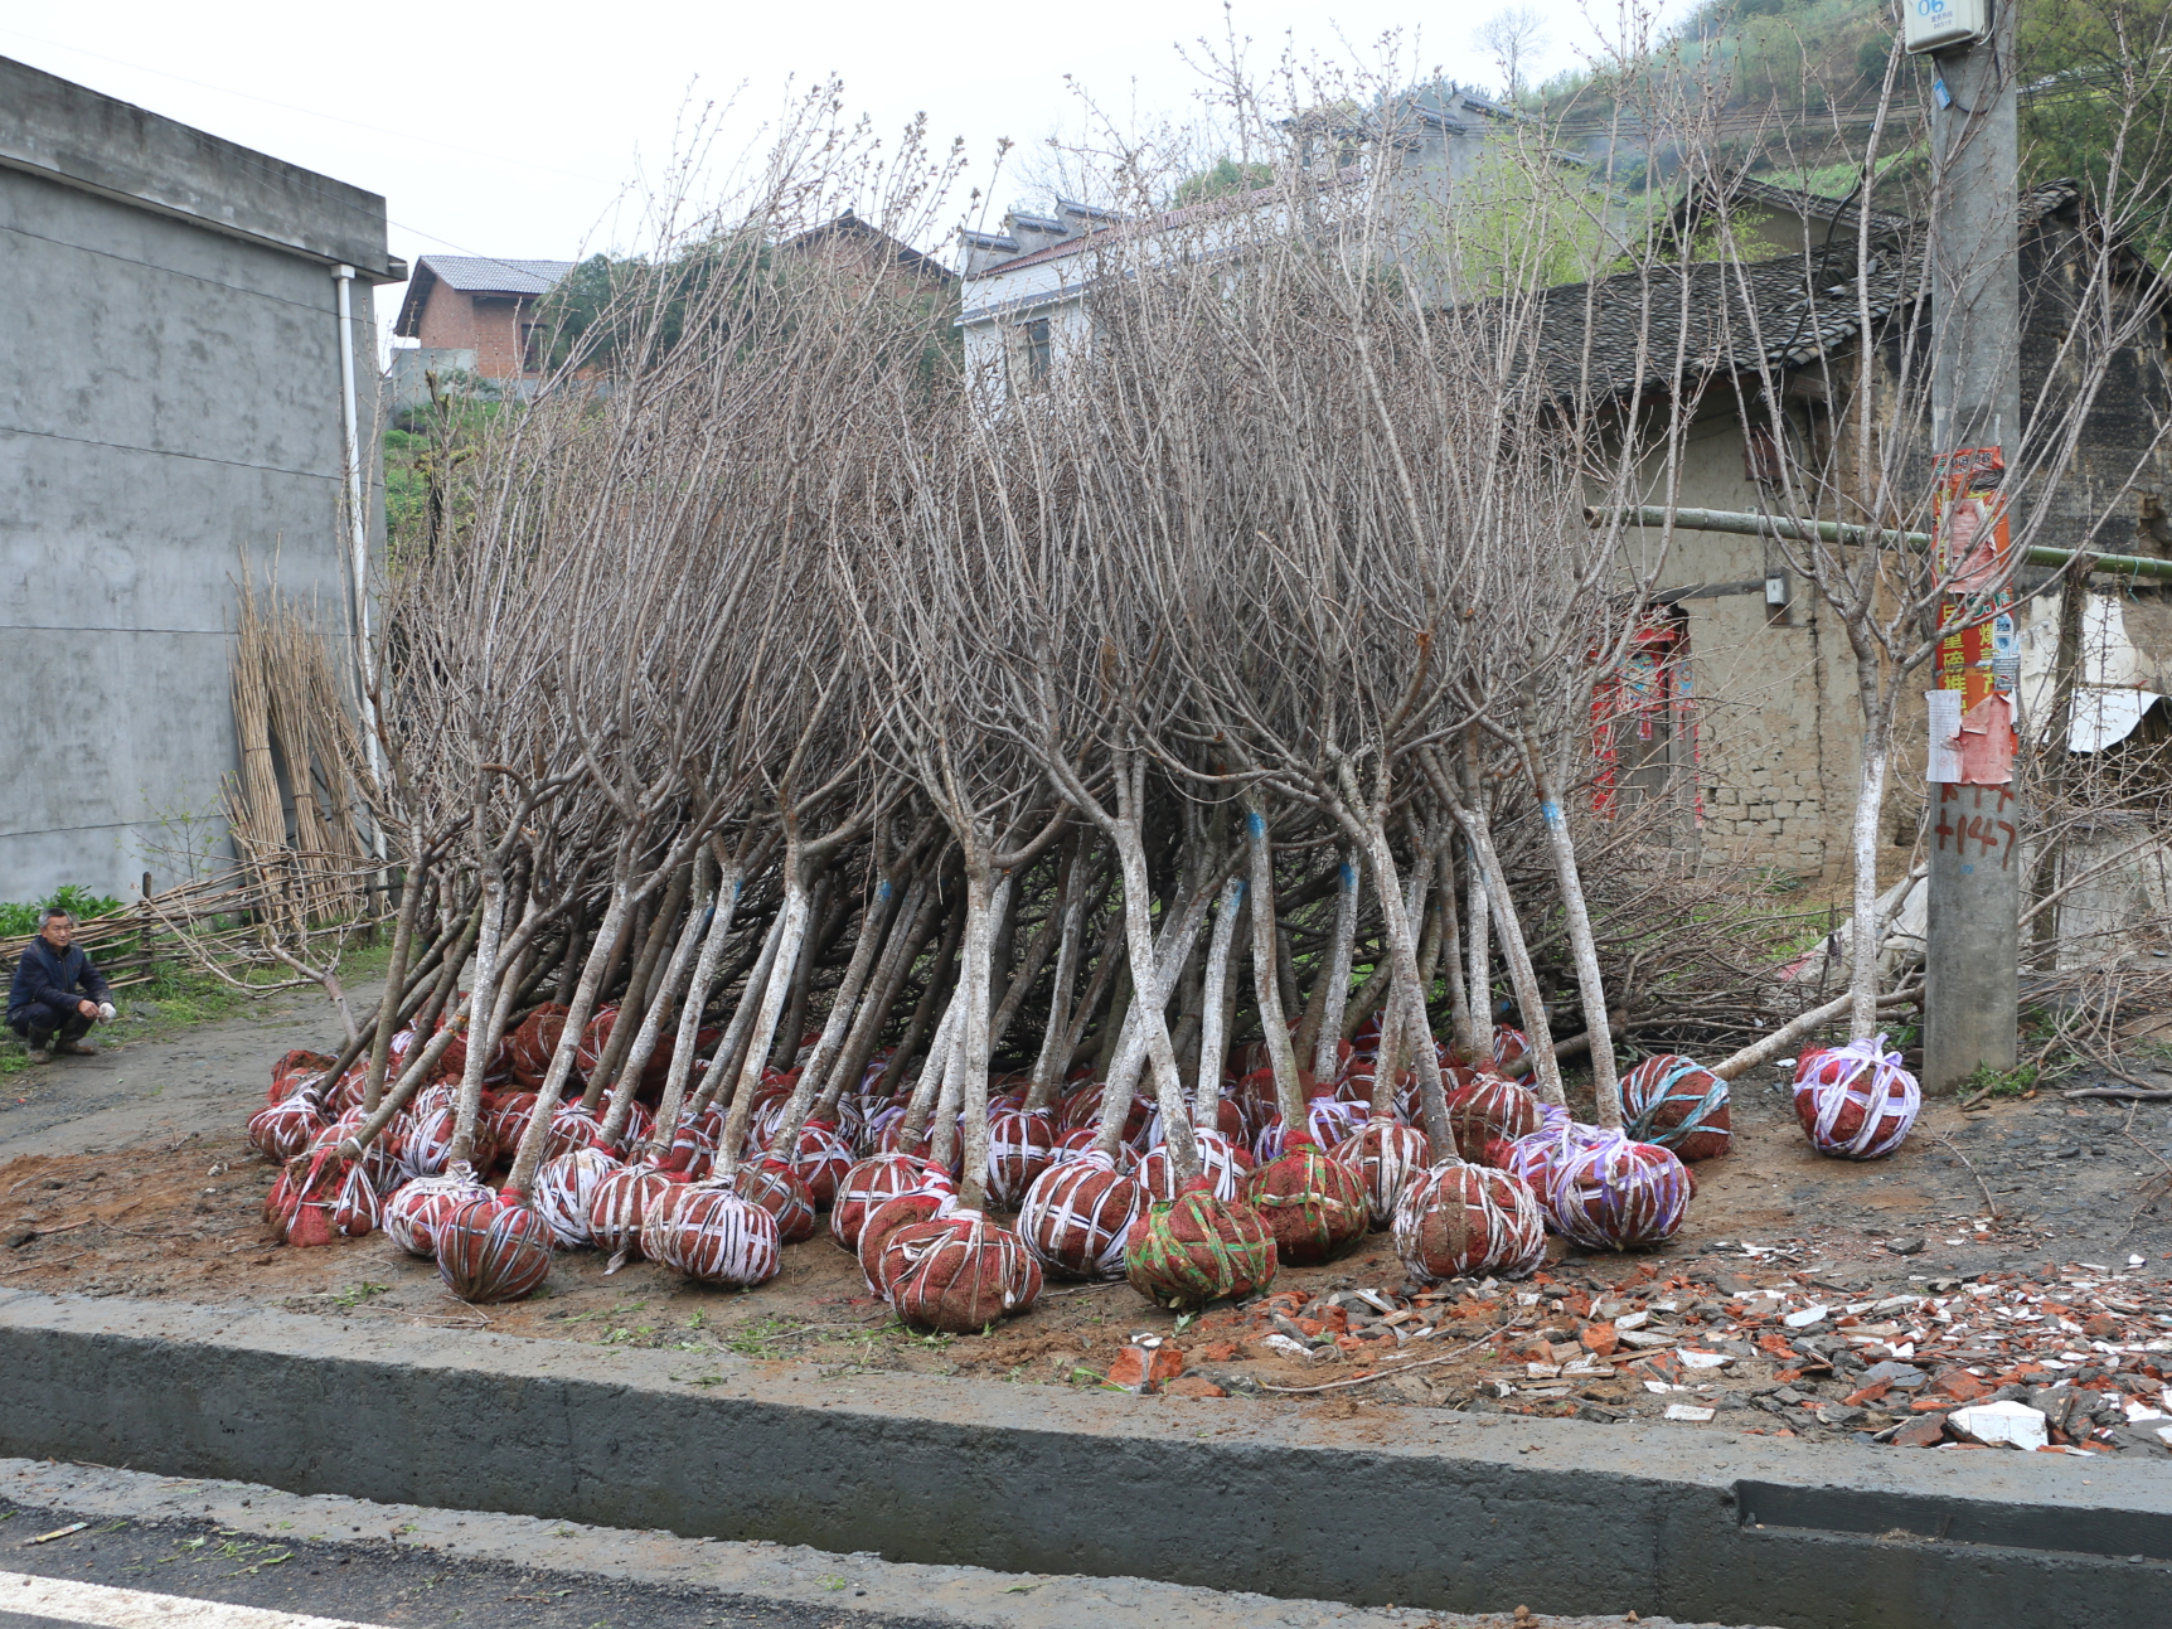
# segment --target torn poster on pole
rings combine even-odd
[[[1941,636],[1934,691],[1928,698],[1929,747],[1925,776],[1933,783],[1985,786],[2010,785],[2017,741],[2015,695],[2019,674],[2019,641],[2007,571],[2011,555],[2009,519],[1998,493],[2005,467],[1999,448],[1974,448],[1939,458],[1934,526],[1934,560],[1947,589],[1940,608]]]

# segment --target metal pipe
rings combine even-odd
[[[1858,545],[1874,540],[1895,542],[1919,552],[1927,551],[1932,540],[1928,533],[1890,530],[1828,521],[1804,521],[1756,513],[1683,508],[1670,511],[1661,505],[1623,508],[1586,507],[1586,522],[1596,528],[1616,519],[1628,526],[1704,531]],[[2172,560],[2109,554],[2094,554],[2092,571],[2099,574],[2172,581]],[[2064,565],[2080,551],[2033,545],[2021,551],[2025,564],[2056,568]]]
[[[372,778],[381,787],[383,781],[371,646],[371,626],[367,586],[368,542],[359,441],[357,390],[353,352],[352,286],[355,276],[354,266],[343,264],[335,267],[346,469],[351,531],[351,567],[357,619],[357,663],[364,717],[365,746]],[[387,857],[383,829],[372,819],[373,850],[380,862]]]

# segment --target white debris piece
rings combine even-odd
[[[1669,1404],[1665,1411],[1665,1418],[1692,1423],[1706,1423],[1714,1419],[1716,1412],[1714,1408],[1683,1404]]]
[[[1968,1406],[1954,1411],[1948,1420],[1955,1430],[1977,1441],[1989,1444],[2005,1444],[2031,1452],[2048,1445],[2046,1416],[2039,1410],[2014,1400]]]
[[[1829,1308],[1822,1304],[1813,1304],[1795,1312],[1786,1315],[1782,1321],[1788,1328],[1801,1329],[1824,1320],[1828,1314]]]

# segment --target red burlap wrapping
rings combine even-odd
[[[591,1195],[588,1221],[591,1240],[601,1252],[612,1257],[639,1255],[643,1222],[651,1207],[657,1205],[676,1186],[670,1177],[651,1166],[621,1166],[600,1180]]]
[[[1671,1152],[1653,1145],[1635,1142],[1618,1133],[1607,1133],[1601,1140],[1567,1155],[1558,1165],[1545,1205],[1555,1229],[1590,1249],[1626,1250],[1663,1242],[1677,1231],[1685,1218],[1692,1185],[1686,1168]]]
[[[1364,1189],[1370,1225],[1376,1229],[1387,1226],[1407,1185],[1431,1164],[1430,1143],[1424,1132],[1386,1117],[1372,1119],[1331,1151],[1331,1158],[1357,1173]]]
[[[502,1194],[493,1200],[477,1200],[458,1207],[436,1231],[436,1259],[441,1279],[458,1298],[473,1303],[493,1303],[524,1298],[548,1277],[551,1264],[550,1232],[543,1220],[512,1194]]]
[[[1458,1277],[1525,1276],[1545,1258],[1544,1213],[1529,1186],[1509,1172],[1463,1163],[1447,1163],[1418,1174],[1406,1188],[1393,1218],[1393,1237],[1398,1255],[1414,1280],[1431,1283]]]
[[[537,1094],[533,1090],[500,1094],[495,1098],[487,1120],[492,1138],[497,1147],[507,1150],[517,1149],[532,1119],[538,1100]]]
[[[1216,1197],[1228,1202],[1236,1199],[1256,1164],[1249,1150],[1219,1131],[1195,1127],[1193,1133],[1203,1173]],[[1170,1201],[1177,1197],[1180,1185],[1165,1145],[1155,1147],[1140,1161],[1137,1177],[1149,1200]]]
[[[887,1200],[915,1190],[921,1183],[922,1163],[905,1154],[876,1154],[854,1163],[841,1181],[830,1213],[832,1239],[844,1250],[855,1251],[863,1227],[872,1209]]]
[[[1014,1210],[1034,1181],[1054,1162],[1054,1147],[1057,1133],[1056,1114],[1051,1108],[1026,1113],[1021,1107],[990,1110],[987,1190],[992,1203]]]
[[[583,1080],[596,1068],[615,1024],[618,1007],[614,1004],[600,1006],[594,1011],[582,1031],[575,1053],[575,1070]]]
[[[568,1009],[563,1003],[548,1002],[532,1010],[508,1036],[505,1045],[507,1064],[513,1079],[529,1092],[539,1089],[548,1071],[549,1064],[563,1034]]]
[[[1244,1199],[1261,1216],[1274,1236],[1279,1260],[1292,1265],[1309,1265],[1323,1262],[1365,1235],[1369,1222],[1365,1187],[1357,1172],[1326,1155],[1307,1131],[1290,1134],[1284,1154],[1258,1168],[1245,1184]]]
[[[751,1288],[775,1276],[781,1266],[781,1250],[775,1222],[769,1212],[717,1182],[676,1187],[642,1228],[642,1252],[664,1266],[701,1282]]]
[[[887,1299],[891,1285],[884,1275],[885,1252],[891,1236],[899,1230],[932,1220],[955,1205],[955,1194],[949,1185],[947,1174],[934,1167],[942,1185],[923,1180],[922,1185],[871,1207],[860,1230],[855,1251],[871,1293]]]
[[[882,1126],[882,1136],[875,1137],[875,1153],[901,1153],[915,1160],[932,1160],[937,1142],[933,1124],[911,1142],[906,1141],[906,1124],[902,1118]],[[952,1183],[964,1174],[964,1137],[951,1138],[951,1156],[948,1167]]]
[[[656,1162],[661,1168],[682,1174],[694,1182],[707,1179],[713,1168],[716,1151],[716,1138],[723,1121],[719,1118],[712,1120],[713,1108],[697,1114],[683,1115],[666,1154]]]
[[[298,1155],[289,1162],[274,1190],[275,1200],[266,1201],[275,1236],[292,1247],[303,1248],[330,1245],[341,1238],[362,1237],[377,1227],[380,1213],[379,1199],[361,1163],[341,1158],[331,1145]]]
[[[378,1195],[388,1195],[408,1177],[397,1147],[386,1136],[380,1136],[363,1149],[358,1164]],[[308,1151],[313,1154],[322,1148],[340,1152],[341,1145],[357,1135],[368,1118],[358,1105],[330,1123],[312,1142]]]
[[[733,1178],[734,1191],[765,1209],[775,1221],[780,1243],[797,1243],[813,1237],[819,1223],[814,1202],[805,1182],[782,1160],[766,1157],[756,1163],[739,1165]]]
[[[1528,1035],[1518,1029],[1505,1025],[1497,1025],[1494,1032],[1492,1052],[1494,1069],[1501,1075],[1519,1078],[1532,1067],[1531,1044]]]
[[[817,1208],[828,1208],[834,1204],[839,1184],[855,1162],[850,1147],[839,1134],[837,1122],[811,1118],[801,1129],[793,1159],[794,1168]]]
[[[1052,1164],[1061,1164],[1093,1152],[1099,1139],[1098,1127],[1087,1126],[1063,1133],[1057,1138],[1052,1153]],[[1117,1171],[1135,1176],[1140,1156],[1127,1144],[1119,1143],[1113,1163]]]
[[[1448,1116],[1458,1155],[1468,1161],[1482,1159],[1488,1139],[1513,1141],[1541,1130],[1544,1122],[1537,1097],[1530,1090],[1498,1076],[1480,1076],[1447,1095]]]
[[[552,1114],[545,1149],[545,1158],[553,1158],[583,1147],[604,1148],[602,1112],[592,1114],[576,1101],[560,1103]]]
[[[477,1180],[471,1166],[457,1165],[443,1175],[410,1179],[393,1190],[384,1200],[380,1214],[380,1225],[399,1247],[410,1254],[426,1258],[434,1258],[436,1233],[457,1209],[469,1203],[495,1198],[490,1189]]]
[[[276,1104],[291,1096],[302,1087],[321,1083],[322,1078],[337,1060],[333,1056],[295,1048],[284,1054],[273,1066],[266,1104]]]
[[[1030,1251],[1049,1271],[1071,1279],[1113,1279],[1123,1275],[1123,1240],[1128,1229],[1145,1208],[1146,1194],[1135,1180],[1119,1172],[1107,1156],[1092,1151],[1050,1167],[1032,1184],[1021,1204],[1016,1228]]]
[[[401,1130],[401,1153],[404,1168],[415,1176],[437,1175],[446,1169],[457,1127],[457,1114],[448,1104],[405,1117]],[[479,1119],[475,1142],[468,1162],[479,1171],[488,1171],[497,1161],[497,1147],[487,1115]]]
[[[367,1085],[368,1063],[366,1059],[357,1062],[344,1071],[326,1090],[325,1100],[326,1112],[330,1114],[342,1114],[359,1107],[363,1101]]]
[[[252,1114],[247,1125],[247,1140],[266,1158],[281,1164],[305,1151],[327,1124],[317,1097],[310,1091],[298,1091],[293,1094],[259,1109]]]
[[[1157,1304],[1173,1308],[1196,1308],[1218,1299],[1249,1296],[1271,1287],[1278,1268],[1278,1246],[1267,1219],[1246,1203],[1217,1200],[1202,1179],[1172,1202],[1156,1202],[1128,1228],[1123,1251],[1126,1275],[1135,1289]]]
[[[578,1148],[544,1161],[537,1174],[533,1202],[559,1248],[577,1248],[592,1243],[590,1216],[595,1195],[603,1182],[623,1167],[617,1159],[597,1148]]]
[[[1664,1054],[1645,1059],[1622,1076],[1620,1086],[1626,1132],[1635,1140],[1668,1148],[1687,1163],[1726,1155],[1732,1143],[1728,1084],[1686,1056]]]
[[[1062,1129],[1098,1128],[1104,1099],[1104,1087],[1101,1082],[1088,1080],[1062,1098],[1059,1118]],[[1156,1107],[1154,1100],[1134,1090],[1133,1101],[1126,1117],[1122,1140],[1137,1152],[1144,1152],[1146,1134]]]
[[[987,1220],[980,1211],[957,1210],[942,1219],[894,1230],[885,1246],[884,1275],[890,1286],[890,1302],[904,1322],[914,1328],[958,1334],[981,1332],[999,1319],[1027,1311],[1041,1293],[1042,1270],[1014,1233]]]

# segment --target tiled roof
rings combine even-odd
[[[1894,231],[1873,231],[1864,277],[1858,282],[1857,244],[1849,241],[1759,262],[1666,264],[1589,283],[1559,286],[1539,295],[1539,351],[1554,389],[1572,391],[1585,376],[1586,337],[1589,333],[1589,387],[1600,396],[1670,387],[1679,375],[1748,370],[1760,364],[1797,368],[1856,338],[1866,313],[1874,326],[1920,296],[1925,286],[1922,229],[1899,216]],[[2077,183],[2062,180],[2035,189],[2023,198],[2020,213],[2025,229],[2081,199]]]
[[[517,295],[538,295],[546,293],[577,264],[570,261],[521,259],[513,260],[471,256],[426,255],[418,263],[418,271],[425,268],[451,288],[460,292]]]
[[[459,293],[533,297],[548,293],[577,263],[569,261],[524,259],[511,260],[488,257],[431,254],[420,257],[409,282],[395,324],[395,334],[410,338],[418,336],[422,311],[433,289],[440,282]]]

